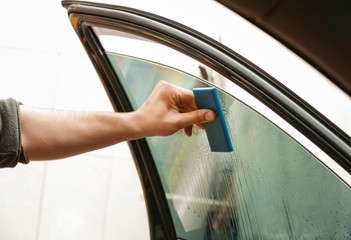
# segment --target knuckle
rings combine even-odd
[[[200,111],[195,111],[194,110],[195,114],[196,123],[199,123],[203,121],[203,118],[201,113],[200,115]]]
[[[165,88],[169,85],[166,81],[162,80],[161,80],[157,83],[157,87],[161,88]]]

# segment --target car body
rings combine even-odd
[[[115,109],[124,112],[136,110],[146,99],[159,80],[164,80],[176,85],[190,89],[197,87],[217,87],[234,148],[232,153],[211,153],[205,134],[197,128],[193,137],[188,138],[181,132],[168,137],[153,137],[129,142],[143,188],[148,212],[151,239],[346,239],[351,237],[350,211],[351,197],[351,141],[346,129],[341,129],[337,120],[333,121],[324,116],[300,95],[294,92],[268,73],[233,50],[220,39],[216,40],[186,25],[154,13],[127,6],[75,1],[63,1],[63,6],[67,8],[70,20],[95,67]],[[302,45],[293,45],[299,40],[289,42],[289,35],[280,38],[304,57],[343,89],[345,93],[336,92],[345,97],[346,108],[349,108],[350,87],[347,78],[348,71],[324,66],[323,56],[315,55],[312,50],[304,54]],[[225,3],[249,18],[253,17],[244,5]],[[279,35],[283,28],[278,31],[261,21],[259,25]],[[172,14],[182,16],[179,10],[184,9],[184,5],[175,4],[180,8]],[[328,88],[328,94],[334,91]]]

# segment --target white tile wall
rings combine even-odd
[[[0,239],[22,240],[79,239],[149,239],[145,205],[137,172],[126,143],[121,143],[115,146],[70,158],[51,162],[33,162],[28,165],[19,164],[15,169],[0,169]],[[0,98],[14,97],[26,104],[40,107],[82,110],[94,110],[113,111],[98,77],[79,40],[69,22],[66,11],[58,0],[24,0],[10,1],[0,0]]]
[[[61,161],[53,161],[48,164],[46,180],[44,191],[43,202],[41,210],[41,215],[39,235],[39,239],[46,240],[53,239],[59,239],[63,240],[68,239],[101,239],[104,221],[106,197],[110,179],[112,164],[112,159],[92,157],[87,155],[82,155],[77,157],[65,159]],[[70,162],[68,166],[66,162]]]
[[[36,237],[39,220],[40,207],[45,174],[45,164],[39,163],[33,163],[28,167],[22,164],[12,170],[4,169],[0,169],[0,189],[1,193],[0,198],[0,239],[5,239],[3,240],[12,239],[16,240],[23,239],[34,240]]]
[[[104,240],[116,239],[149,239],[148,230],[148,225],[144,223],[147,217],[144,205],[144,197],[142,193],[142,189],[139,183],[133,180],[133,179],[137,178],[137,172],[133,171],[135,166],[130,164],[130,161],[116,158],[113,163],[109,193],[107,200],[108,211],[106,213],[106,222],[104,232]],[[128,237],[124,234],[125,238],[121,238],[121,233],[126,231],[128,232]],[[124,191],[127,189],[134,189],[138,191]],[[121,199],[121,193],[125,196]]]
[[[0,92],[1,98],[13,97],[27,104],[42,107],[52,107],[54,98],[54,88],[58,74],[57,66],[59,62],[59,58],[56,54],[44,53],[28,49],[14,49],[1,46],[1,36],[0,38],[0,85],[1,83]]]

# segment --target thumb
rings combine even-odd
[[[205,109],[198,109],[200,110],[196,110],[189,112],[183,113],[182,112],[180,116],[181,118],[180,122],[183,127],[190,126],[190,125],[204,123],[212,121],[215,119],[215,114],[213,111]]]

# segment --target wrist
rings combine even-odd
[[[144,138],[150,136],[149,133],[147,126],[145,117],[141,115],[138,111],[134,111],[132,112],[128,112],[129,118],[127,118],[128,124],[130,124],[130,125],[132,129],[131,130],[133,137],[132,141],[133,140]]]

